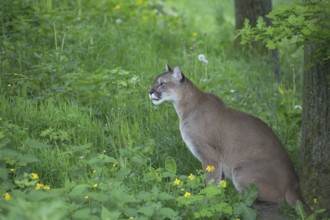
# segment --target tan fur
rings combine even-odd
[[[301,198],[298,179],[290,158],[279,140],[270,128],[263,122],[259,119],[248,114],[238,111],[226,106],[221,99],[211,94],[204,93],[194,86],[191,81],[184,76],[178,66],[172,70],[166,65],[166,72],[157,77],[152,87],[149,92],[149,96],[154,104],[159,104],[165,101],[172,102],[180,120],[180,131],[183,139],[186,144],[195,157],[201,162],[204,169],[209,165],[215,167],[214,172],[206,172],[207,176],[207,183],[212,179],[217,183],[221,180],[222,171],[227,178],[232,179],[235,186],[239,191],[249,184],[255,184],[259,189],[258,200],[278,203],[286,200],[293,207],[297,200]]]

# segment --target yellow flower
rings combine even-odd
[[[37,173],[31,173],[30,178],[31,176],[31,179],[35,180],[39,179],[39,177]]]
[[[50,186],[48,185],[46,185],[42,188],[45,190],[50,190]]]
[[[176,178],[174,182],[173,183],[174,186],[176,186],[180,184],[181,180],[180,180]]]
[[[95,169],[91,172],[96,173],[96,170]]]
[[[89,196],[85,195],[84,198],[86,200],[90,199],[89,198]]]
[[[96,183],[92,185],[92,188],[97,188],[98,184],[97,185]]]
[[[43,184],[39,183],[37,183],[36,186],[36,190],[42,189],[44,186]]]
[[[234,219],[237,220],[241,220],[238,218]]]
[[[192,37],[195,37],[199,34],[197,32],[193,32],[192,35]]]
[[[213,167],[215,166],[209,166],[209,164],[206,168],[206,171],[209,172],[213,172],[215,168]]]
[[[221,180],[219,184],[224,188],[228,187],[227,186],[227,182],[225,180]]]
[[[129,217],[129,220],[134,220],[134,217]]]
[[[196,177],[192,174],[191,174],[187,177],[191,180],[194,180],[195,178]]]
[[[315,205],[317,202],[317,198],[314,198],[313,201]]]
[[[4,197],[5,201],[9,201],[11,198],[10,194],[7,192],[6,192]]]
[[[12,172],[15,172],[15,168],[10,168],[11,173]]]
[[[191,193],[189,192],[185,192],[184,197],[186,198],[190,198],[191,197]]]
[[[121,6],[118,4],[115,6],[115,10],[120,10]]]

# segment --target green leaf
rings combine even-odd
[[[200,217],[212,217],[213,214],[212,213],[209,209],[205,208],[201,208],[199,212],[195,212],[194,214],[197,218],[198,215],[198,219]]]
[[[258,29],[262,29],[267,26],[266,25],[266,24],[264,20],[260,15],[257,20],[256,28],[257,27]]]
[[[305,219],[305,213],[302,202],[298,200],[296,203],[295,208],[296,212],[301,219]]]
[[[89,187],[90,189],[90,185],[84,184],[80,184],[82,185],[77,185],[73,188],[69,194],[69,196],[75,199],[81,199],[81,200],[83,199],[85,194],[88,190]]]
[[[27,166],[25,165],[30,164],[36,162],[40,162],[40,160],[35,156],[31,154],[25,154],[21,156],[20,156],[17,162],[17,165],[20,166]]]
[[[138,193],[140,194],[137,195],[137,199],[144,201],[145,201],[149,200],[152,196],[153,194],[149,192],[142,191]]]
[[[244,22],[244,29],[248,29],[247,30],[251,29],[251,27],[250,23],[248,19],[245,19]]]
[[[14,150],[4,149],[2,149],[0,154],[0,160],[4,160],[7,163],[12,165],[15,164],[16,161],[18,156],[18,152]]]
[[[294,25],[296,24],[297,20],[297,19],[296,15],[290,15],[287,20],[289,24]]]
[[[230,215],[232,215],[233,210],[230,204],[229,204],[225,202],[221,202],[221,203],[214,205],[215,210],[218,212]]]
[[[136,216],[137,215],[137,211],[135,207],[133,205],[132,207],[126,208],[124,208],[124,211],[123,211],[126,216]]]
[[[127,167],[122,167],[118,170],[117,174],[117,178],[122,179],[128,178],[126,177],[131,173],[131,169]]]
[[[99,158],[105,162],[108,163],[118,163],[118,160],[112,157],[108,156],[104,154],[100,154],[102,155],[99,155]]]
[[[177,166],[175,161],[173,157],[168,156],[165,160],[165,169],[174,174],[175,174],[177,170]]]
[[[97,201],[104,203],[108,201],[109,201],[110,195],[108,193],[98,192],[90,192],[89,191],[88,196],[91,198]]]
[[[266,29],[266,33],[268,36],[272,36],[274,32],[274,27],[270,26],[269,25]]]
[[[26,140],[25,139],[24,144],[26,144],[29,148],[36,149],[45,149],[50,148],[50,146],[37,140],[33,139],[30,139],[30,138]]]
[[[87,163],[92,166],[102,166],[106,163],[118,163],[118,162],[115,158],[111,157],[108,156],[104,154],[101,154],[91,158]]]
[[[74,214],[73,212],[72,219],[91,219],[91,212],[89,207],[87,208],[81,209],[77,211]]]
[[[172,209],[168,208],[164,207],[166,208],[161,208],[159,211],[160,216],[165,217],[167,219],[173,219],[177,216],[177,212],[176,212]]]
[[[223,192],[224,192],[222,187],[218,187],[214,185],[212,185],[210,186],[205,188],[200,191],[200,194],[202,194],[206,196],[206,198],[210,198],[208,199],[214,198],[214,197],[222,194],[223,196]]]
[[[255,220],[257,216],[257,214],[255,210],[249,207],[244,203],[240,202],[233,205],[233,212],[235,216],[242,216],[244,220]]]
[[[243,197],[242,199],[245,204],[249,206],[251,206],[254,202],[256,199],[258,195],[258,190],[257,186],[253,185],[248,185],[250,186],[245,187],[242,193],[242,197]]]
[[[310,28],[308,27],[310,26],[305,26],[307,27],[304,27],[301,31],[304,36],[308,36],[311,35],[312,32]]]
[[[160,192],[158,195],[158,199],[162,201],[171,200],[175,198],[176,197],[174,197],[171,195],[165,192]]]
[[[271,50],[275,49],[276,47],[275,43],[271,40],[267,41],[266,47]]]
[[[118,198],[118,202],[122,203],[123,204],[129,203],[136,202],[136,200],[134,196],[129,194],[129,193],[125,191],[120,189],[116,189],[111,192],[110,197],[117,198]]]
[[[111,212],[103,206],[102,205],[101,218],[103,220],[108,220],[119,219],[120,213],[121,212],[115,211]]]
[[[145,207],[141,207],[138,211],[138,212],[143,214],[148,217],[151,217],[154,213],[155,210],[153,206],[143,206]]]
[[[148,159],[144,157],[138,156],[140,155],[135,155],[134,157],[133,155],[132,162],[133,160],[136,164],[141,165],[143,165],[147,163],[148,161]]]

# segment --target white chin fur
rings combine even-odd
[[[161,100],[157,100],[153,99],[152,102],[154,105],[158,105],[162,103],[164,101],[160,99]]]

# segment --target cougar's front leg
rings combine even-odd
[[[220,162],[218,160],[217,162],[213,161],[209,161],[205,160],[207,161],[203,161],[202,166],[203,164],[203,170],[206,175],[205,183],[206,185],[215,184],[217,185],[221,180],[222,174],[222,166]]]

